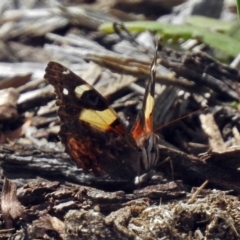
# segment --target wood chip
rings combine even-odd
[[[221,133],[216,123],[212,114],[210,113],[208,114],[201,114],[199,117],[201,122],[202,128],[206,135],[208,136],[209,144],[213,151],[222,152],[227,149],[223,139],[221,135]]]

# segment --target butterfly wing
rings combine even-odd
[[[140,160],[141,172],[147,171],[153,167],[157,165],[159,158],[159,153],[158,142],[159,140],[158,135],[155,134],[153,128],[153,117],[154,103],[155,83],[156,65],[156,61],[157,57],[156,52],[151,67],[151,77],[148,82],[144,97],[142,110],[140,112],[136,121],[131,130],[131,133],[137,144],[137,145],[141,150],[141,158]]]
[[[151,133],[153,133],[153,116],[154,100],[155,84],[152,78],[148,81],[148,82],[144,97],[143,104],[143,106],[138,116],[136,121],[133,126],[131,132],[135,140],[137,140],[143,136],[144,135]]]
[[[67,68],[55,62],[50,62],[46,69],[45,79],[54,86],[57,97],[57,104],[59,107],[58,114],[61,121],[61,128],[59,134],[60,138],[66,149],[66,151],[77,165],[86,171],[91,172],[97,175],[107,174],[112,177],[117,178],[134,178],[137,172],[139,159],[139,152],[135,142],[131,135],[127,132],[124,125],[114,110],[110,107],[105,99],[90,85]]]

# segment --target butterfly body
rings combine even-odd
[[[148,115],[152,117],[152,111],[153,105],[149,111],[143,110],[131,131],[127,131],[126,127],[114,110],[110,107],[105,99],[90,85],[78,76],[65,67],[58,63],[54,62],[50,62],[47,67],[45,77],[51,85],[53,85],[58,98],[56,102],[59,107],[58,113],[61,123],[61,128],[59,134],[61,140],[67,152],[76,164],[87,172],[91,172],[99,176],[107,175],[115,179],[133,179],[137,176],[147,171],[155,165],[158,154],[157,141],[158,137],[152,132],[152,119],[146,124],[149,119]],[[152,99],[144,102],[152,104]],[[148,84],[151,88],[152,83]]]

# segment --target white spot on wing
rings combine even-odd
[[[68,69],[62,72],[64,75],[68,75],[70,72]]]
[[[68,95],[69,92],[68,91],[65,87],[63,90],[63,94],[66,95]]]

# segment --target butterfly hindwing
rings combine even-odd
[[[67,152],[78,166],[89,172],[92,172],[98,175],[107,174],[115,178],[134,178],[138,172],[139,152],[135,142],[131,135],[127,132],[124,125],[114,110],[110,107],[105,99],[90,85],[78,76],[65,67],[58,63],[54,62],[50,62],[46,69],[45,79],[54,86],[57,97],[57,104],[59,107],[58,113],[61,123],[61,128],[59,134],[62,142],[65,146]]]

